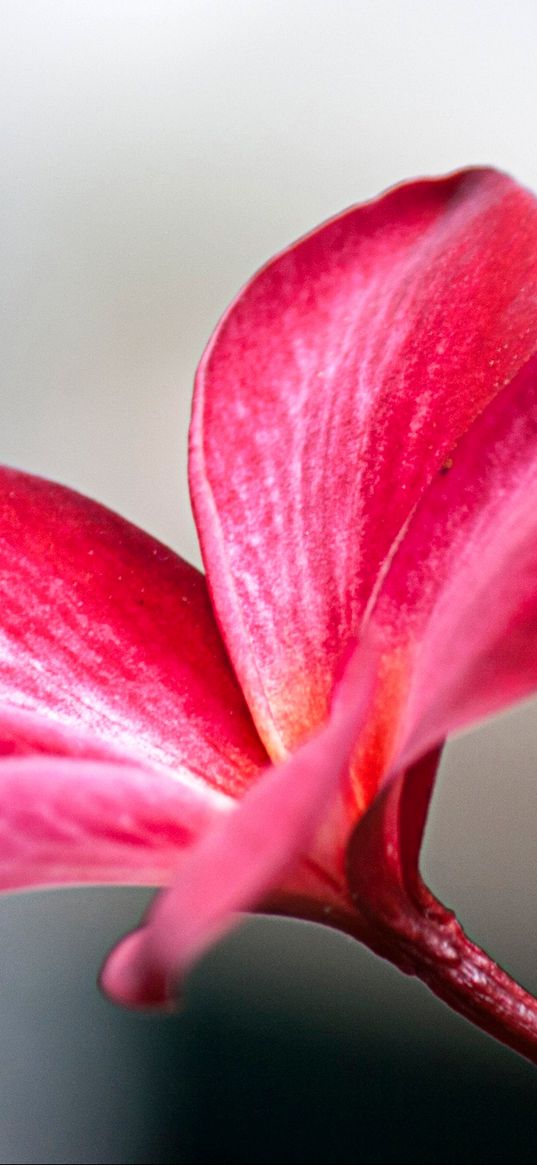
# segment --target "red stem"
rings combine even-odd
[[[435,752],[424,758],[383,790],[357,826],[349,845],[347,862],[349,887],[354,905],[370,929],[366,942],[379,954],[393,962],[404,972],[419,976],[435,994],[468,1019],[533,1062],[537,1064],[537,1001],[467,937],[454,914],[440,903],[423,883],[419,871],[419,852],[440,753]]]

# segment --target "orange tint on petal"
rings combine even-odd
[[[372,802],[392,762],[408,693],[410,670],[408,649],[402,645],[385,652],[379,660],[379,670],[373,703],[366,727],[361,737],[351,765],[351,787],[354,804],[354,825]]]
[[[281,889],[288,894],[331,903],[333,894],[340,909],[346,900],[349,905],[346,874],[347,846],[356,826],[374,800],[393,763],[402,730],[402,724],[408,695],[410,671],[410,650],[406,645],[392,646],[383,651],[379,646],[376,681],[371,696],[367,717],[358,740],[351,765],[323,819],[307,852],[287,875]]]

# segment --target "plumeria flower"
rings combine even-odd
[[[241,293],[216,330],[198,371],[190,439],[190,483],[206,576],[105,508],[57,485],[8,469],[1,470],[0,883],[5,890],[86,882],[163,885],[140,929],[123,940],[105,963],[101,984],[111,997],[130,1006],[171,1006],[182,977],[200,953],[244,911],[258,908],[324,922],[349,933],[424,982],[453,1008],[537,1062],[537,1003],[465,935],[454,916],[432,897],[417,871],[420,843],[444,738],[533,692],[537,686],[537,200],[502,173],[480,169],[402,186],[329,222],[270,262]]]

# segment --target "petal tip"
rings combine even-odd
[[[177,1012],[179,1005],[178,995],[167,977],[147,957],[147,945],[146,927],[127,935],[113,950],[106,960],[99,977],[99,985],[105,996],[114,1003],[130,1009],[170,1014]]]

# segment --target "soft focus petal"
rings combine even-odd
[[[213,617],[203,576],[159,543],[104,508],[60,486],[4,468],[0,472],[0,753],[21,755],[33,753],[128,761],[152,767],[168,767],[182,782],[238,795],[267,761],[229,663]]]
[[[356,635],[399,535],[419,499],[476,416],[537,350],[537,201],[503,174],[481,170],[403,186],[328,223],[268,264],[245,289],[218,327],[199,370],[191,437],[191,487],[211,593],[230,653],[256,723],[272,757],[280,757],[325,716],[336,668],[349,639]]]
[[[5,758],[0,763],[0,890],[62,884],[101,883],[163,884],[169,881],[180,851],[193,845],[217,818],[229,811],[231,799],[208,786],[189,787],[167,772],[149,771],[129,765],[50,756]]]
[[[270,889],[278,885],[306,847],[334,797],[338,797],[345,782],[352,748],[365,723],[376,678],[376,654],[362,651],[351,660],[336,693],[326,726],[298,749],[288,761],[267,771],[226,818],[215,825],[180,863],[174,885],[156,901],[143,928],[127,937],[111,955],[102,973],[102,987],[115,1000],[130,1006],[167,1006],[173,1001],[177,982],[199,954],[232,923],[234,912],[258,905]]]
[[[537,690],[537,362],[534,358],[488,406],[454,450],[450,464],[432,484],[414,514],[381,589],[372,617],[387,658],[396,658],[409,676],[410,691],[396,751],[397,766],[406,765],[456,730],[504,707]]]
[[[418,868],[419,850],[439,755],[433,752],[387,784],[356,828],[348,853],[348,878],[353,900],[369,930],[367,944],[409,974],[419,976],[431,990],[457,1011],[512,1048],[537,1063],[537,1001],[515,982],[466,936],[453,913],[436,900],[421,880]]]

